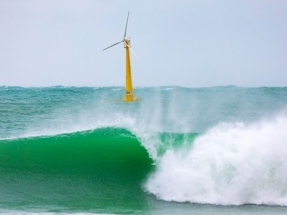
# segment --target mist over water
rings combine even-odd
[[[117,87],[103,88],[87,88],[65,87],[37,88],[0,87],[1,105],[0,115],[2,120],[1,127],[0,138],[29,136],[30,135],[49,135],[95,129],[99,127],[122,127],[131,129],[139,132],[173,132],[184,133],[193,132],[202,133],[221,122],[254,122],[266,117],[270,117],[280,111],[286,109],[286,92],[287,88],[241,88],[231,86],[227,87],[199,88],[164,87],[154,88],[141,88],[135,89],[135,94],[142,98],[142,102],[133,104],[125,104],[118,101],[124,96],[124,88]]]

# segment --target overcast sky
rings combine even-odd
[[[134,86],[162,86],[173,85],[191,87],[198,87],[232,85],[248,87],[267,86],[287,86],[287,0],[147,0],[142,1],[128,0],[0,0],[0,85],[13,86],[52,86],[56,85],[73,86],[123,86],[125,79],[125,51],[122,44],[102,52],[106,47],[122,40],[128,11],[130,11],[130,16],[127,36],[131,38],[132,47],[140,59],[131,55]]]

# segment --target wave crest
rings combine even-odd
[[[215,127],[196,139],[191,147],[184,147],[179,150],[168,150],[159,162],[156,172],[151,176],[146,184],[146,188],[149,192],[154,194],[160,199],[170,201],[204,203],[226,205],[257,204],[280,205],[287,206],[287,183],[286,179],[287,165],[286,161],[287,153],[287,117],[278,117],[272,121],[263,121],[248,125],[242,123],[228,124],[221,124]]]

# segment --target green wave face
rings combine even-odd
[[[99,209],[104,210],[108,206],[110,211],[110,206],[114,205],[116,209],[120,211],[121,207],[130,209],[134,207],[138,209],[145,204],[145,194],[142,188],[142,184],[146,179],[152,168],[152,161],[149,157],[147,151],[140,144],[137,138],[127,130],[119,128],[103,128],[92,131],[46,137],[25,138],[21,139],[0,141],[0,168],[1,172],[0,179],[0,188],[1,192],[0,199],[2,203],[1,208],[10,207],[19,209],[22,205],[26,210],[30,204],[33,209],[37,205],[42,208],[44,207],[57,209],[63,207],[67,207],[72,210],[74,208],[78,210],[82,208],[86,210],[91,209]]]

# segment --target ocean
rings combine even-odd
[[[143,100],[136,103],[124,103],[120,101],[124,94],[124,87],[65,87],[61,86],[47,87],[13,87],[1,86],[0,91],[0,214],[41,214],[45,215],[62,214],[148,214],[237,215],[262,215],[287,214],[287,87],[267,87],[249,88],[232,86],[197,88],[187,88],[174,86],[162,87],[141,87],[135,89],[135,95]]]

